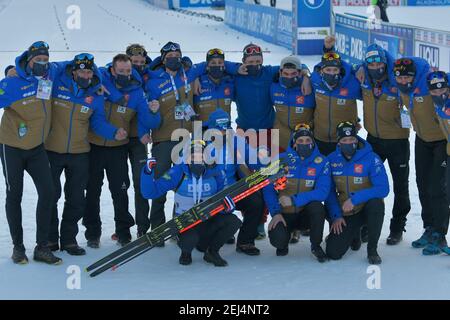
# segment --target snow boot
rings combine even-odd
[[[188,265],[192,264],[192,258],[191,253],[187,252],[182,252],[179,259],[179,263],[182,265]]]
[[[61,246],[61,251],[66,251],[69,255],[76,256],[81,256],[86,255],[86,253],[85,249],[82,248],[76,244],[73,244],[69,245]]]
[[[311,250],[312,253],[317,259],[320,263],[323,263],[329,260],[329,259],[326,254],[320,246],[316,246],[318,247],[313,247]]]
[[[446,239],[444,234],[437,232],[433,232],[431,241],[426,245],[422,252],[424,256],[425,255],[436,255],[442,253],[447,248],[448,248]]]
[[[28,258],[25,253],[25,247],[22,245],[17,245],[19,246],[14,246],[13,250],[12,259],[15,264],[22,264],[20,265],[28,264]]]
[[[242,244],[236,246],[236,250],[237,252],[246,254],[250,256],[255,256],[260,255],[260,250],[257,248],[256,248],[254,244]]]
[[[219,267],[224,267],[228,265],[227,261],[223,259],[217,251],[214,251],[208,248],[205,253],[203,258],[206,262],[214,264],[214,266]]]
[[[374,265],[378,265],[382,263],[382,260],[377,251],[378,250],[369,250],[368,253],[368,257],[367,257],[369,264]]]
[[[412,247],[417,248],[424,248],[427,244],[431,242],[432,234],[433,233],[431,227],[427,227],[424,232],[420,238],[412,242]]]
[[[289,250],[287,246],[286,248],[278,249],[277,247],[276,251],[276,255],[279,256],[284,256],[288,255]]]
[[[397,232],[393,231],[391,231],[386,241],[387,245],[396,245],[402,241],[402,236],[403,232],[401,231]]]
[[[62,259],[55,256],[50,249],[46,246],[43,246],[37,245],[34,250],[34,254],[33,258],[35,261],[42,262],[52,265],[58,265],[62,264]]]

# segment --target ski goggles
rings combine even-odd
[[[333,52],[329,52],[324,54],[323,53],[322,60],[331,61],[336,60],[340,60],[340,55],[337,53]]]
[[[166,52],[177,51],[181,51],[180,45],[176,43],[170,42],[164,46],[162,47],[161,52]]]
[[[311,130],[311,126],[307,124],[303,123],[299,123],[301,124],[297,124],[294,129],[294,131],[296,131],[302,129]]]
[[[401,59],[397,59],[395,62],[395,65],[409,65],[413,64],[413,61],[410,59],[405,58]]]
[[[94,65],[94,57],[92,54],[86,53],[80,53],[74,57],[73,64],[73,68],[76,70],[81,69],[85,69],[92,70]]]
[[[377,56],[373,57],[369,57],[365,59],[367,63],[376,63],[374,62],[378,63],[383,62],[381,57],[380,56]]]
[[[86,53],[81,53],[77,55],[76,55],[74,59],[75,60],[87,60],[92,61],[94,60],[94,56],[92,54]]]
[[[211,49],[206,53],[210,56],[217,55],[224,55],[224,51],[220,49],[216,48],[212,49]]]
[[[244,49],[244,53],[248,55],[255,54],[261,54],[262,52],[261,47],[260,47],[256,45],[251,45],[253,46],[249,46]]]

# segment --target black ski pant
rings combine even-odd
[[[139,139],[132,137],[129,141],[127,148],[128,152],[128,157],[131,164],[133,184],[134,189],[135,209],[135,218],[137,226],[138,233],[146,233],[150,227],[149,210],[149,203],[147,199],[143,198],[140,188],[141,171],[143,167],[146,163],[147,157],[147,146],[142,144]]]
[[[182,252],[189,253],[197,246],[203,251],[209,248],[212,251],[219,251],[226,241],[232,237],[241,226],[242,222],[238,217],[233,214],[224,214],[220,213],[212,218],[189,230],[179,236],[178,246],[179,246]]]
[[[325,142],[315,139],[315,141],[321,154],[325,156],[327,156],[333,152],[336,151],[337,143],[333,142]]]
[[[24,150],[1,144],[0,145],[0,153],[6,185],[6,198],[5,209],[8,223],[13,244],[16,246],[23,244],[22,211],[21,205],[23,192],[23,179],[25,170],[31,177],[37,190],[38,198],[36,213],[36,243],[41,246],[46,246],[48,242],[51,214],[51,210],[54,193],[54,189],[51,178],[51,174],[49,162],[44,146],[40,145],[30,150]]]
[[[393,181],[394,199],[394,203],[392,213],[392,218],[390,222],[390,230],[393,232],[397,232],[404,231],[405,225],[407,220],[407,216],[411,208],[409,193],[409,164],[410,154],[409,139],[382,139],[374,137],[369,134],[367,137],[367,141],[371,144],[374,152],[380,157],[383,162],[388,161],[389,166]]]
[[[311,226],[310,233],[310,240],[312,248],[320,246],[323,238],[323,232],[326,214],[325,208],[323,204],[317,201],[313,201],[306,205],[302,211],[297,213],[282,213],[283,217],[286,222],[287,226],[280,222],[273,229],[268,232],[270,242],[276,249],[283,249],[287,248],[290,240],[292,231],[300,228],[300,223],[302,216],[308,215]]]
[[[109,188],[113,202],[115,226],[115,232],[119,239],[131,239],[130,227],[134,226],[134,220],[128,209],[128,197],[127,193],[130,183],[128,174],[127,155],[127,145],[115,147],[104,147],[91,144],[91,150],[89,156],[90,160],[89,167],[89,177],[86,195],[86,207],[85,214],[83,218],[83,224],[86,228],[85,237],[89,240],[100,238],[101,234],[100,203],[100,199],[105,171],[108,180]]]
[[[353,240],[358,237],[362,226],[367,224],[368,232],[368,239],[367,252],[370,254],[376,251],[382,228],[385,211],[384,203],[382,199],[371,199],[366,203],[361,211],[353,215],[344,217],[346,224],[342,233],[338,235],[333,232],[330,233],[326,241],[326,252],[329,257],[334,260],[341,259],[343,255],[347,252],[350,247]]]
[[[237,241],[237,245],[254,244],[258,233],[257,229],[262,219],[264,212],[264,205],[265,205],[261,191],[259,191],[243,199],[236,204],[236,209],[241,211],[243,218],[243,222],[238,234]]]
[[[154,173],[156,179],[160,177],[167,171],[171,168],[172,164],[171,156],[172,150],[179,142],[173,141],[165,141],[163,142],[154,143],[152,147],[152,157],[156,158],[157,163],[154,169]],[[151,228],[153,229],[166,222],[165,214],[165,210],[166,194],[158,198],[152,200],[150,215],[150,220]]]
[[[422,210],[421,214],[424,228],[431,227],[435,231],[446,234],[448,230],[449,218],[449,208],[446,195],[446,162],[447,158],[446,149],[446,140],[431,142],[425,142],[416,135],[415,148],[415,157],[416,179]]]
[[[78,222],[83,216],[85,209],[86,202],[85,193],[89,177],[89,153],[73,154],[63,154],[47,151],[50,164],[55,193],[51,212],[52,214],[49,241],[57,244],[60,238],[61,246],[77,244],[76,237],[78,233]],[[65,175],[64,191],[65,199],[61,222],[60,231],[59,226],[58,209],[57,204],[61,196],[62,191],[60,178],[63,171]]]

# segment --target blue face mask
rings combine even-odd
[[[314,150],[315,145],[313,144],[315,143],[311,143],[309,144],[297,144],[296,147],[296,151],[298,155],[302,158],[306,159],[307,158],[311,155]]]
[[[337,87],[341,79],[341,75],[339,74],[331,74],[323,73],[322,77],[324,82],[328,84],[331,88]]]
[[[166,60],[165,64],[166,68],[167,68],[172,71],[177,71],[182,67],[181,58],[175,57],[167,57]]]
[[[340,149],[342,154],[347,158],[351,158],[356,152],[358,145],[357,143],[352,143],[350,144],[340,144]]]
[[[257,65],[247,65],[247,71],[249,76],[258,76],[260,73],[262,67],[263,66],[259,64]]]
[[[441,107],[445,106],[446,102],[448,98],[448,93],[445,93],[439,96],[431,96],[433,102],[437,107]]]
[[[299,78],[297,77],[290,78],[284,77],[280,77],[280,80],[283,85],[287,88],[290,89],[299,86]]]

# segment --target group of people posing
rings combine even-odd
[[[179,264],[192,264],[192,251],[196,249],[204,253],[204,260],[217,266],[227,266],[227,261],[218,253],[225,243],[235,243],[237,252],[252,256],[261,254],[254,240],[265,235],[264,224],[269,213],[268,237],[278,256],[288,255],[289,243],[296,242],[299,230],[310,237],[312,254],[321,262],[341,259],[349,249],[357,250],[367,241],[367,259],[370,264],[382,263],[377,249],[385,214],[384,198],[391,192],[384,164],[387,160],[392,176],[394,199],[387,245],[396,245],[401,241],[410,208],[409,186],[410,126],[415,130],[415,172],[421,206],[424,232],[412,245],[427,255],[450,253],[446,240],[449,220],[449,170],[446,165],[450,149],[450,107],[448,74],[432,69],[422,58],[408,57],[394,60],[388,52],[375,44],[369,46],[361,65],[354,66],[347,63],[334,50],[334,37],[325,39],[323,56],[312,72],[295,56],[288,56],[277,66],[264,65],[262,48],[252,43],[244,47],[242,62],[226,62],[224,51],[217,48],[207,51],[205,63],[193,64],[189,57],[183,56],[179,43],[169,42],[161,48],[159,57],[152,60],[142,45],[133,44],[104,67],[97,67],[91,54],[83,53],[66,62],[49,62],[49,45],[42,41],[35,42],[5,70],[5,77],[0,83],[0,108],[4,109],[0,127],[0,153],[6,185],[6,214],[14,247],[12,257],[13,263],[24,264],[28,262],[23,241],[22,214],[23,172],[27,171],[36,186],[38,197],[36,213],[36,245],[33,256],[34,260],[52,264],[63,263],[53,252],[63,250],[72,255],[84,255],[87,251],[77,244],[78,222],[82,219],[88,248],[99,248],[102,230],[100,197],[105,173],[113,202],[115,229],[113,239],[123,246],[132,240],[130,228],[137,224],[137,238],[166,222],[165,204],[167,191],[174,190],[174,206],[168,215],[177,216],[278,157],[287,164],[287,185],[281,190],[271,185],[236,203],[226,196],[224,212],[178,236],[177,242],[181,250]],[[135,204],[135,217],[129,212],[129,188],[128,161],[131,165]],[[366,140],[357,134],[361,127],[356,100],[363,101],[363,126],[368,133]],[[215,162],[211,164],[205,152],[218,136],[228,137],[213,149]],[[183,138],[173,136],[177,130],[185,131],[190,144],[182,153],[176,150]],[[205,139],[194,139],[195,121],[199,121]],[[236,130],[232,130],[231,107],[234,101],[237,107]],[[65,201],[62,214],[58,214],[58,202],[64,190]],[[326,221],[329,227],[324,250],[322,245]],[[60,178],[64,171],[65,183],[62,189]],[[234,214],[235,209],[241,211],[242,219]]]

